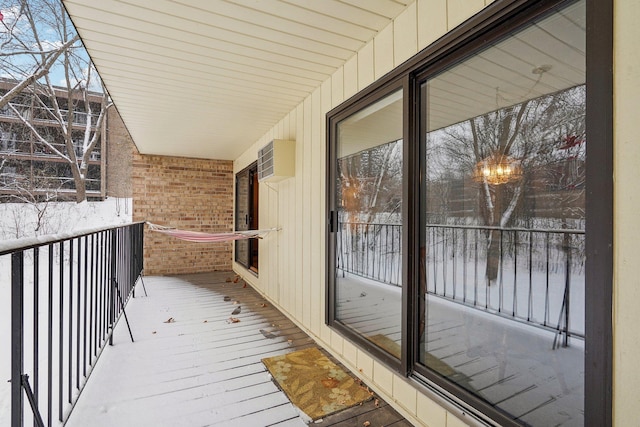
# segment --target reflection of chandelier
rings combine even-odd
[[[519,161],[508,156],[504,155],[493,155],[482,160],[476,164],[473,179],[479,182],[487,182],[488,184],[495,185],[503,184],[521,179],[522,173],[522,169]]]

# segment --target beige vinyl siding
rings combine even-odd
[[[326,139],[325,117],[327,112],[378,79],[484,7],[485,0],[418,0],[351,58],[317,89],[235,161],[234,171],[238,172],[256,159],[258,149],[273,139],[291,139],[296,141],[295,176],[279,183],[260,183],[260,228],[281,227],[279,232],[271,234],[259,242],[259,277],[254,276],[235,263],[233,268],[324,347],[337,357],[363,379],[366,383],[413,423],[430,427],[456,427],[465,424],[462,420],[439,405],[408,380],[398,375],[324,324],[325,303],[326,255],[325,235]]]
[[[640,31],[637,24],[640,19],[640,2],[617,0],[614,4],[614,191],[614,327],[613,367],[614,425],[621,426],[637,423],[640,398],[637,389],[640,376],[640,366],[637,361],[640,353],[640,335],[637,328],[640,323],[640,276],[638,272],[638,255],[640,251],[640,229],[639,225],[640,195],[636,185],[640,179],[640,145],[638,139],[638,101],[640,97],[640,57],[637,44],[640,39]]]

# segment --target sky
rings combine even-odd
[[[18,78],[21,70],[23,75],[28,75],[34,68],[34,62],[28,55],[6,56],[0,55],[0,77]],[[39,37],[45,46],[56,46],[62,44],[57,29],[52,26],[54,15],[36,14],[36,27]],[[2,21],[0,21],[0,43],[6,42],[8,35],[8,30],[16,21],[19,0],[0,0],[0,14],[2,14]],[[66,86],[64,69],[59,60],[50,71],[51,83],[57,86]],[[79,66],[86,75],[87,64],[89,63],[89,55],[79,41],[75,52],[83,65]],[[16,26],[16,34],[25,37],[30,33],[27,20],[22,17]],[[91,89],[95,91],[101,91],[101,87],[94,75]],[[36,4],[40,2],[36,0],[29,0],[33,12],[38,10]],[[75,33],[75,29],[67,17],[68,27],[72,32],[71,38]],[[3,45],[2,49],[5,53],[10,51],[9,45]],[[54,2],[57,0],[45,0]]]

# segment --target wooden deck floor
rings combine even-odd
[[[72,427],[99,426],[257,426],[305,426],[305,419],[270,379],[260,359],[316,345],[312,340],[250,287],[225,281],[233,274],[225,272],[174,277],[145,277],[144,282],[148,296],[144,296],[143,288],[138,284],[137,297],[129,302],[126,311],[135,341],[131,343],[124,319],[119,322],[114,334],[114,346],[105,349],[66,425]],[[361,426],[367,420],[373,425],[403,427],[412,425],[383,401],[378,409],[370,402],[328,417],[314,426]],[[236,307],[241,307],[240,314],[231,314]],[[237,323],[230,322],[231,317],[238,319]]]

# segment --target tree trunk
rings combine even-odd
[[[501,234],[500,230],[491,230],[489,234],[488,243],[487,253],[486,268],[486,277],[490,283],[496,280],[498,273],[500,261],[500,240]]]
[[[489,284],[497,279],[500,262],[500,242],[501,234],[500,230],[493,229],[488,232],[487,241],[486,277],[489,283]],[[493,202],[494,210],[492,221],[487,224],[492,227],[499,226],[501,223],[502,213],[504,209],[504,187],[498,184],[494,189],[494,198]]]
[[[71,167],[75,185],[76,189],[76,203],[80,203],[86,200],[86,184],[85,180],[81,178],[80,172],[77,167]]]

